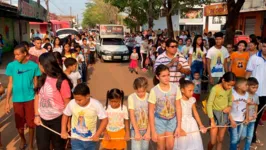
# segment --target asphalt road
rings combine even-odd
[[[139,75],[133,74],[128,71],[128,63],[117,63],[119,62],[111,63],[107,63],[97,62],[97,64],[90,69],[89,73],[89,77],[88,84],[91,90],[91,96],[99,100],[104,105],[106,101],[106,92],[112,88],[117,88],[121,89],[125,92],[126,98],[130,94],[134,92],[132,85],[135,78],[142,76],[146,77],[149,81],[149,91],[152,86],[152,74],[149,72],[143,72],[139,71]],[[4,146],[6,146],[7,150],[14,150],[18,149],[19,143],[19,138],[15,126],[14,121],[14,117],[12,112],[8,115],[4,113],[4,102],[2,99],[0,102],[0,130],[2,134],[2,142]],[[13,59],[12,54],[6,54],[4,62],[0,67],[0,82],[1,80],[5,87],[7,83],[7,79],[5,75],[3,75],[6,64]],[[266,138],[261,137],[266,134],[266,128],[260,126],[258,132],[258,137],[266,144]],[[229,144],[229,135],[230,134],[226,133],[225,140],[223,146],[224,146],[223,150],[228,150]],[[206,126],[208,125],[208,121],[207,116],[203,114],[201,110],[199,110],[201,118]],[[204,146],[206,148],[209,137],[209,133],[202,135]],[[266,146],[260,148],[257,150],[265,150]],[[27,129],[25,132],[26,136],[28,136]],[[152,144],[153,150],[156,145]],[[125,99],[125,105],[127,102]]]

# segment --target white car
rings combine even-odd
[[[76,29],[72,28],[65,28],[61,29],[58,29],[56,32],[56,36],[58,36],[61,40],[65,40],[69,35],[78,35],[79,33]]]

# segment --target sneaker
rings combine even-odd
[[[250,147],[250,150],[257,150],[258,147],[257,146],[255,143],[252,143]]]
[[[264,126],[264,122],[263,124],[262,120],[260,120],[259,123],[260,126]]]
[[[259,139],[257,139],[255,144],[258,146],[262,147],[263,145],[264,147],[264,143],[262,143]]]
[[[142,71],[145,72],[148,70],[145,68],[143,68]]]

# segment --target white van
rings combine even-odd
[[[101,57],[103,61],[116,61],[114,60],[121,61],[128,61],[129,59],[129,51],[127,47],[124,42],[124,27],[120,25],[100,25],[100,32],[98,37],[97,40],[96,50],[99,57]]]

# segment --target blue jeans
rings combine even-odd
[[[79,72],[82,77],[82,82],[85,83],[86,82],[87,72],[87,67],[85,62],[80,63],[78,64],[78,68]]]
[[[253,134],[255,126],[255,122],[251,122],[246,125],[243,125],[243,131],[241,137],[241,139],[247,138],[246,139],[244,150],[249,150],[252,142]]]
[[[237,150],[237,145],[239,144],[241,135],[242,135],[243,128],[243,124],[240,125],[235,128],[231,128],[231,127],[229,128],[230,138],[230,150]],[[242,122],[236,122],[238,124]]]
[[[76,139],[72,139],[71,142],[71,146],[73,150],[96,150],[96,142],[90,141],[83,141]]]
[[[132,150],[148,150],[149,148],[149,141],[143,140],[138,141],[134,140],[132,140],[131,143]],[[135,130],[133,129],[131,129],[131,136],[134,137],[135,137]],[[146,131],[145,129],[144,131],[140,131],[140,133],[143,137],[145,135]]]
[[[201,75],[199,76],[202,77],[203,71],[203,62],[201,61],[195,60],[192,62],[191,69],[191,78],[193,81],[194,77],[194,73],[197,72]]]

